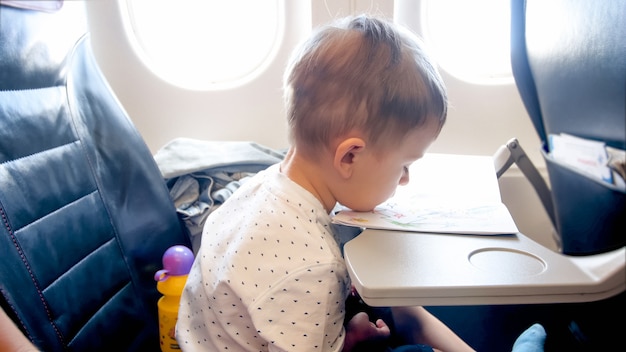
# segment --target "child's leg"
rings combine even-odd
[[[423,344],[431,346],[435,349],[450,352],[469,352],[474,350],[449,328],[442,322],[421,306],[413,307],[393,307],[391,308],[397,333],[405,338],[407,344]]]
[[[406,346],[402,346],[392,349],[391,349],[387,352],[434,352],[434,351],[430,346],[424,345],[404,345]]]

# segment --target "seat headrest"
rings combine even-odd
[[[0,90],[34,89],[58,85],[63,83],[65,79],[63,69],[65,60],[68,53],[77,41],[81,37],[87,32],[87,25],[85,11],[83,2],[68,2],[60,6],[61,2],[37,1],[0,1]]]

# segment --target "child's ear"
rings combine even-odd
[[[338,171],[342,178],[347,179],[351,177],[354,169],[355,162],[357,162],[366,145],[365,141],[360,138],[349,138],[339,143],[336,148],[333,163],[334,168]]]

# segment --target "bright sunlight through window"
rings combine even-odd
[[[425,40],[429,43],[440,66],[446,71],[457,78],[474,83],[485,84],[491,84],[508,83],[513,81],[510,62],[510,6],[508,0],[424,0],[423,16],[422,20]]]
[[[208,0],[126,0],[128,12],[128,29],[134,35],[136,48],[142,59],[154,73],[170,83],[184,88],[201,90],[206,89],[224,88],[237,85],[251,79],[270,62],[277,49],[282,33],[282,8],[280,0],[259,1],[255,0],[232,0],[228,1]]]

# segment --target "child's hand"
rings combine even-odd
[[[343,351],[351,351],[357,344],[365,342],[371,342],[383,340],[390,336],[390,330],[386,323],[381,319],[378,319],[375,324],[369,320],[369,316],[364,312],[359,312],[350,320],[346,326],[346,336]]]

